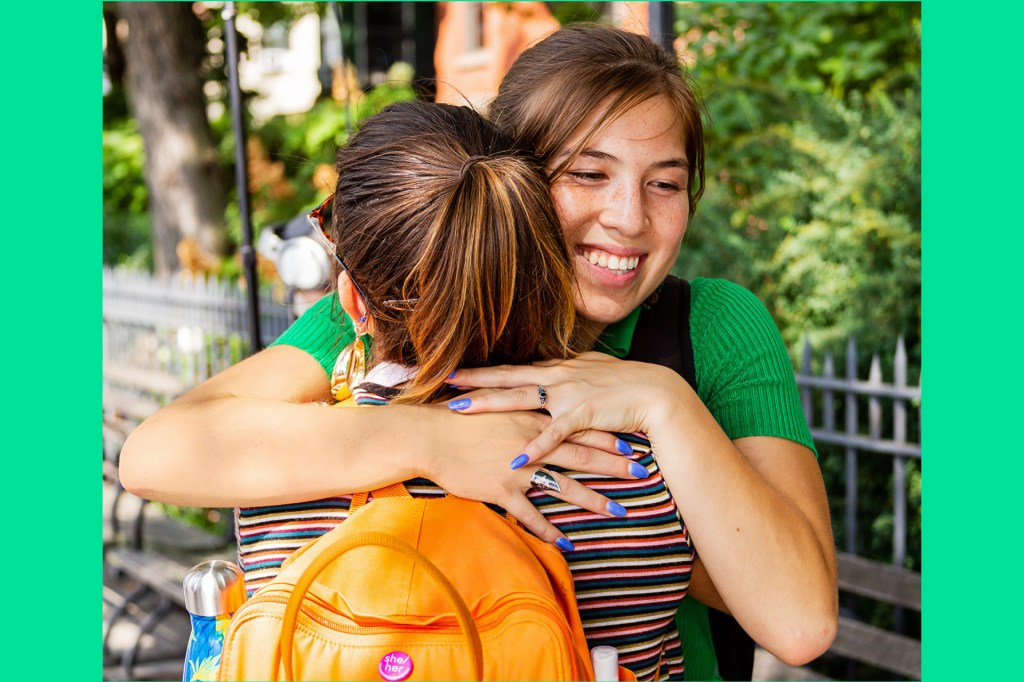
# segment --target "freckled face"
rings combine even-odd
[[[683,127],[668,100],[660,96],[635,105],[605,127],[551,185],[552,198],[573,255],[579,286],[576,308],[598,330],[627,316],[660,285],[676,260],[690,215],[687,191],[689,162],[685,149]],[[604,111],[598,106],[551,161],[549,171],[569,157]]]

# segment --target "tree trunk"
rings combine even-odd
[[[158,276],[178,270],[177,246],[184,240],[208,255],[223,256],[227,245],[223,224],[226,201],[225,184],[206,113],[206,103],[199,69],[204,52],[204,33],[200,22],[187,2],[131,2],[115,4],[117,14],[128,22],[129,34],[124,48],[127,65],[126,83],[129,106],[138,123],[145,146],[145,176],[148,189],[152,222],[154,262]]]

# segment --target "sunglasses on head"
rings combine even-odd
[[[332,193],[319,205],[307,214],[307,219],[325,241],[342,270],[348,273],[349,278],[371,313],[376,315],[377,311],[343,259],[337,252],[337,246],[330,233],[330,226],[332,217],[334,194]],[[386,308],[407,312],[411,312],[418,299],[385,299],[381,304]]]

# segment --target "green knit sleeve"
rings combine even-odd
[[[329,377],[341,350],[354,339],[354,330],[351,321],[342,309],[335,293],[331,292],[319,300],[281,334],[271,345],[289,345],[304,351],[317,360]]]
[[[693,342],[698,395],[731,439],[752,436],[774,436],[794,441],[816,451],[802,408],[791,362],[780,334],[768,311],[752,292],[734,283],[718,279],[696,278],[691,285],[691,335]]]
[[[708,615],[708,607],[691,597],[683,599],[677,612],[675,618],[681,645],[684,653],[685,680],[708,681],[719,681],[723,679],[717,672],[717,659],[714,649]]]

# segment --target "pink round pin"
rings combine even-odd
[[[400,682],[407,679],[410,676],[413,669],[413,664],[410,656],[403,652],[395,651],[387,654],[381,659],[378,667],[378,671],[382,679],[392,682]]]

